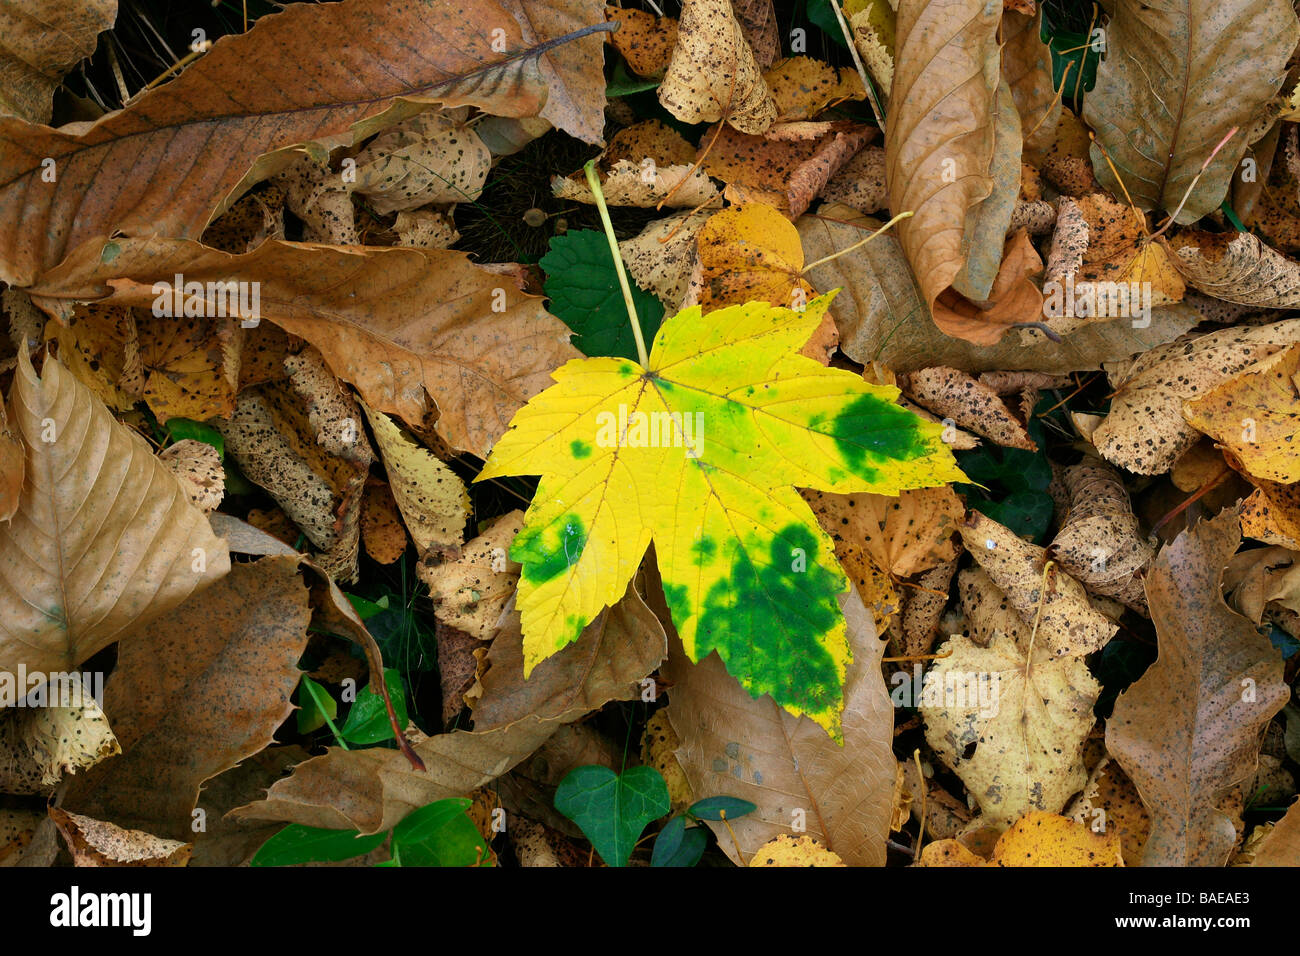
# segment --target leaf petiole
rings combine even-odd
[[[643,368],[649,368],[648,356],[640,324],[633,301],[631,291],[612,224],[595,168],[595,158],[584,164],[584,173],[593,194],[609,244],[625,305],[631,324],[639,361]]]

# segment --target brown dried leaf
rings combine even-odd
[[[987,344],[996,342],[1005,327],[981,319],[976,309],[960,315],[962,297],[949,289],[967,260],[964,239],[978,206],[994,192],[993,164],[999,55],[996,35],[1001,8],[974,0],[932,0],[926,3],[909,3],[899,11],[896,36],[896,65],[885,137],[889,205],[892,210],[914,212],[897,227],[901,244],[937,325],[943,332]],[[935,306],[947,291],[948,303]]]
[[[993,389],[964,372],[951,368],[937,367],[919,370],[899,377],[899,385],[912,400],[939,416],[953,421],[957,425],[990,439],[999,445],[1036,452],[1037,447],[1026,431],[1025,426],[1006,406]]]
[[[328,828],[358,829],[367,834],[392,827],[411,811],[434,800],[462,796],[501,776],[544,744],[558,729],[583,717],[589,710],[584,704],[561,711],[547,710],[486,731],[457,731],[426,738],[413,747],[428,769],[414,771],[400,752],[376,748],[346,751],[336,748],[295,767],[293,775],[272,785],[266,799],[232,811],[235,819],[278,820]],[[518,633],[517,614],[505,629]],[[624,601],[642,602],[634,595]],[[590,627],[602,626],[600,617]]]
[[[1062,109],[1062,101],[1053,88],[1051,52],[1040,36],[1041,14],[1024,14],[1007,8],[1002,15],[1002,74],[1009,86],[1023,126],[1025,160],[1041,161],[1052,144]]]
[[[407,537],[396,503],[387,484],[375,481],[366,481],[360,524],[363,544],[370,557],[381,564],[392,564],[405,552]]]
[[[74,780],[64,806],[174,839],[192,836],[191,817],[202,783],[270,745],[277,729],[294,709],[289,699],[300,678],[297,662],[306,646],[309,620],[308,593],[298,573],[299,557],[265,557],[252,564],[236,564],[221,581],[142,629],[122,645],[104,703],[124,752]]]
[[[103,403],[56,361],[48,357],[39,378],[23,350],[19,352],[10,408],[13,426],[26,447],[26,481],[13,519],[0,525],[0,671],[14,671],[22,663],[29,671],[64,672],[220,579],[230,569],[226,544],[213,534],[203,513],[190,502],[182,486],[142,438],[113,419]]]
[[[532,396],[550,384],[550,371],[579,354],[569,343],[570,330],[542,308],[543,298],[522,294],[520,282],[471,264],[465,252],[404,248],[344,249],[268,241],[244,256],[229,256],[192,243],[161,239],[123,240],[113,243],[118,253],[105,264],[100,243],[92,243],[45,277],[35,293],[54,297],[42,303],[57,315],[61,299],[95,300],[111,295],[111,301],[147,306],[154,301],[153,280],[183,272],[187,282],[260,282],[260,315],[319,348],[334,373],[354,385],[371,408],[418,424],[440,402],[439,432],[452,446],[484,457],[515,412]]]
[[[99,33],[112,27],[119,9],[116,0],[29,0],[21,4],[7,4],[0,12],[0,114],[9,114],[37,123],[47,123],[51,120],[53,94],[66,72],[94,53]]]
[[[24,287],[87,239],[112,233],[197,238],[212,216],[246,186],[277,171],[285,156],[258,158],[307,141],[354,142],[435,102],[447,107],[474,106],[504,116],[540,115],[587,142],[600,143],[604,95],[601,71],[602,41],[594,34],[555,48],[553,41],[572,30],[604,22],[601,0],[531,0],[526,12],[518,0],[469,0],[455,5],[397,5],[381,0],[349,0],[340,4],[297,6],[260,18],[248,33],[224,37],[176,78],[75,134],[0,117],[0,280]],[[45,157],[56,160],[57,182],[43,182]],[[40,196],[40,228],[33,228],[32,196]],[[287,58],[296,64],[293,83],[283,83]]]
[[[474,708],[475,727],[480,731],[505,726],[534,713],[567,722],[603,706],[608,701],[640,698],[642,679],[656,669],[668,653],[664,629],[632,587],[623,600],[597,618],[578,639],[538,664],[525,680],[522,637],[516,614],[495,636],[488,655],[489,668],[482,678],[482,694]]]
[[[871,128],[847,123],[817,124],[826,127],[824,132],[812,138],[796,140],[777,140],[767,136],[752,136],[738,132],[724,125],[704,134],[700,151],[707,174],[728,183],[727,196],[738,204],[762,203],[778,209],[792,220],[803,213],[826,184],[828,178],[875,135]]]
[[[1140,209],[1179,210],[1177,222],[1191,223],[1219,207],[1250,138],[1239,134],[1228,140],[1211,160],[1211,154],[1232,128],[1250,128],[1256,111],[1280,90],[1287,62],[1300,39],[1300,26],[1289,0],[1187,0],[1152,6],[1138,0],[1116,0],[1106,32],[1106,55],[1097,68],[1095,87],[1084,100],[1083,120],[1097,132],[1091,151],[1092,165],[1102,183],[1115,195],[1129,194]],[[1167,69],[1149,69],[1152,62],[1167,64]]]
[[[1222,570],[1240,543],[1236,514],[1229,509],[1213,520],[1201,521],[1161,550],[1147,576],[1146,590],[1160,645],[1160,655],[1141,678],[1120,694],[1105,732],[1107,749],[1134,781],[1152,815],[1152,831],[1143,851],[1143,865],[1223,866],[1237,841],[1235,827],[1217,805],[1230,788],[1254,774],[1265,725],[1290,697],[1282,678],[1282,661],[1270,642],[1225,604],[1221,592]]]

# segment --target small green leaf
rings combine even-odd
[[[298,824],[290,824],[282,829],[261,846],[250,862],[251,866],[284,866],[301,863],[339,861],[366,854],[380,845],[388,835],[388,831],[361,837],[358,830],[339,830],[309,827]]]
[[[612,76],[606,88],[606,97],[611,99],[657,88],[662,80],[641,78],[630,73],[624,62],[620,61],[615,64]]]
[[[411,813],[393,829],[393,857],[403,867],[462,867],[491,864],[489,848],[473,822],[466,813],[472,802],[465,798],[450,798],[431,803]]]
[[[652,855],[651,866],[667,868],[687,868],[695,866],[702,856],[707,843],[707,836],[703,827],[686,827],[684,817],[679,815],[672,818],[656,838]]]
[[[345,594],[360,618],[364,621],[384,611],[389,609],[389,597],[386,593],[377,601],[372,601],[357,595]]]
[[[337,703],[325,689],[307,676],[303,675],[300,680],[299,695],[299,708],[296,714],[296,725],[299,733],[311,733],[325,725],[327,716],[331,721],[337,717]],[[316,691],[311,693],[308,689]]]
[[[733,820],[753,812],[757,809],[756,805],[746,800],[728,796],[716,796],[706,798],[696,802],[687,809],[687,814],[700,820],[721,820],[724,811],[728,820]]]
[[[588,356],[609,356],[636,359],[635,343],[608,242],[603,233],[593,230],[575,230],[552,239],[549,252],[538,262],[547,275],[543,288],[550,299],[550,311],[573,331],[572,343]],[[633,300],[645,339],[650,342],[660,325],[663,314],[662,302],[632,283]]]
[[[392,737],[393,733],[383,698],[368,685],[359,694],[349,710],[346,720],[340,730],[341,737],[350,742],[363,745],[377,743]],[[385,668],[384,673],[385,683],[394,708],[399,726],[406,726],[408,719],[408,710],[403,688],[401,673],[397,669]]]
[[[670,812],[671,803],[665,781],[656,769],[644,766],[629,768],[620,775],[603,766],[589,765],[575,768],[561,781],[554,799],[554,808],[577,824],[608,866],[625,866],[646,824]]]

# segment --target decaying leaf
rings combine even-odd
[[[32,3],[16,4],[1,11],[0,52],[0,114],[9,114],[37,123],[47,123],[51,120],[53,94],[64,73],[94,52],[98,34],[112,26],[118,11],[117,0],[42,0]]]
[[[187,439],[177,442],[160,452],[158,457],[180,480],[190,500],[207,515],[216,510],[224,495],[224,471],[219,454],[213,446],[193,439]]]
[[[1083,742],[1095,721],[1092,710],[1101,688],[1080,656],[1055,657],[1032,633],[1016,638],[998,633],[985,648],[958,634],[942,645],[938,653],[949,653],[927,670],[920,694],[920,709],[925,721],[927,742],[961,779],[982,810],[981,820],[1002,828],[1030,809],[1058,814],[1088,780],[1082,759]]]
[[[1246,150],[1247,138],[1238,132],[1211,160],[1211,154],[1232,129],[1250,128],[1256,112],[1280,89],[1287,61],[1300,39],[1300,24],[1287,0],[1181,0],[1153,6],[1137,0],[1117,0],[1106,33],[1106,55],[1097,68],[1095,87],[1084,101],[1083,119],[1098,133],[1091,150],[1092,166],[1101,182],[1117,196],[1126,190],[1140,209],[1177,212],[1177,222],[1189,224],[1219,206],[1227,190],[1229,179]],[[1167,69],[1150,70],[1153,61],[1167,65]]]
[[[754,851],[748,865],[752,867],[841,867],[847,865],[839,855],[818,843],[812,836],[796,836],[792,834],[781,834]]]
[[[0,280],[23,287],[85,240],[112,233],[197,238],[212,216],[248,184],[277,171],[274,160],[260,162],[258,158],[310,140],[351,140],[374,132],[382,122],[393,123],[431,104],[475,106],[506,117],[541,115],[589,142],[600,142],[603,82],[589,64],[601,59],[601,38],[590,31],[565,51],[561,38],[572,31],[604,24],[601,0],[559,3],[534,0],[525,13],[518,1],[470,0],[458,5],[393,6],[384,0],[350,0],[327,6],[295,6],[260,19],[248,33],[220,38],[206,55],[174,79],[76,133],[35,126],[18,119],[0,117]],[[33,231],[27,200],[31,189],[42,195],[48,221]],[[45,157],[55,161],[58,176],[52,183],[43,178]],[[293,83],[283,83],[286,56],[296,61]],[[244,89],[248,95],[232,100],[231,89]],[[338,49],[354,50],[352,58],[338,58]]]
[[[900,378],[899,384],[909,398],[942,418],[949,419],[957,425],[988,438],[1001,446],[1036,451],[1037,447],[1026,431],[1025,425],[1006,407],[993,389],[960,370],[936,366],[910,373]]]
[[[26,447],[26,476],[16,512],[0,529],[0,671],[66,671],[220,579],[231,567],[225,543],[213,534],[203,512],[191,503],[182,485],[139,436],[113,419],[104,404],[55,360],[47,357],[39,377],[22,349],[11,396],[12,425]]]
[[[1184,414],[1189,424],[1231,450],[1251,476],[1285,484],[1300,483],[1300,345],[1292,345],[1286,349],[1256,363],[1197,399],[1185,403]]]
[[[1236,841],[1236,832],[1228,816],[1217,807],[1227,790],[1253,774],[1264,726],[1288,699],[1280,656],[1246,619],[1230,610],[1220,591],[1223,568],[1240,542],[1236,514],[1229,510],[1212,520],[1201,521],[1161,550],[1147,575],[1146,591],[1161,650],[1155,663],[1118,698],[1106,732],[1107,749],[1135,783],[1152,816],[1151,833],[1143,852],[1143,865],[1224,865]]]
[[[192,854],[192,844],[160,838],[143,831],[123,828],[109,822],[51,807],[49,812],[63,836],[76,866],[109,867],[179,867],[186,866]]]
[[[1197,431],[1184,420],[1183,403],[1199,397],[1259,361],[1278,352],[1300,339],[1300,320],[1289,320],[1269,325],[1219,330],[1187,341],[1182,340],[1148,350],[1133,361],[1114,366],[1110,380],[1117,389],[1106,418],[1093,433],[1093,444],[1105,459],[1137,474],[1159,474],[1169,469],[1180,455],[1197,442]]]
[[[511,544],[523,525],[523,512],[516,510],[495,519],[475,538],[463,547],[460,557],[440,564],[422,562],[416,570],[429,589],[438,619],[449,625],[472,634],[482,640],[489,640],[495,632],[501,615],[513,593],[519,574],[519,565],[509,557]]]
[[[679,27],[678,39],[664,79],[658,90],[659,101],[674,116],[687,123],[726,121],[742,132],[757,134],[764,132],[776,119],[777,109],[751,48],[734,16],[730,0],[684,0]]]
[[[310,615],[307,589],[298,573],[299,557],[265,557],[252,564],[236,564],[220,582],[139,630],[122,647],[103,702],[123,752],[74,779],[65,807],[171,839],[192,838],[191,817],[202,783],[270,744],[278,727],[294,709],[289,699],[299,679],[298,660],[306,646]]]
[[[66,774],[78,774],[120,751],[120,745],[99,705],[86,686],[59,678],[57,684],[45,686],[61,693],[70,692],[79,696],[65,702],[70,706],[9,706],[0,711],[0,792],[16,794],[49,793]]]
[[[178,272],[204,286],[204,308],[214,313],[228,304],[212,283],[258,282],[261,317],[318,347],[333,373],[355,386],[369,407],[412,423],[422,422],[437,401],[439,433],[452,445],[484,456],[516,410],[547,383],[550,371],[578,353],[569,343],[569,329],[542,308],[542,298],[524,294],[515,279],[472,265],[464,252],[408,248],[339,249],[269,241],[244,256],[229,256],[189,242],[150,239],[114,242],[116,253],[108,262],[101,261],[102,244],[93,243],[46,276],[33,294],[56,315],[66,298],[153,305],[153,282]]]
[[[463,482],[449,467],[430,452],[418,445],[389,418],[363,405],[389,478],[389,486],[413,541],[421,554],[436,546],[460,546],[470,510],[469,497]]]
[[[1118,473],[1094,457],[1087,457],[1079,464],[1065,470],[1064,483],[1070,496],[1068,513],[1050,547],[1053,557],[1073,576],[1092,592],[1114,598],[1145,614],[1147,605],[1140,574],[1154,557],[1154,552],[1142,533]]]
[[[1053,562],[1049,569],[1047,550],[1022,540],[1001,524],[973,510],[959,528],[965,547],[998,587],[1004,592],[1025,626],[1037,629],[1036,643],[1053,656],[1079,656],[1097,650],[1113,636],[1117,628],[1114,623],[1092,608],[1082,585]]]

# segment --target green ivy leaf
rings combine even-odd
[[[577,230],[552,238],[549,251],[539,262],[547,277],[543,287],[550,300],[550,311],[573,331],[572,343],[587,356],[636,357],[635,344],[607,239],[601,231]],[[650,342],[659,327],[663,314],[663,307],[658,298],[632,283],[633,300],[645,339]]]
[[[665,780],[654,768],[643,766],[630,768],[619,774],[604,766],[588,765],[575,768],[561,781],[554,799],[555,808],[579,827],[607,865],[614,867],[625,866],[646,824],[670,812],[671,804]]]

